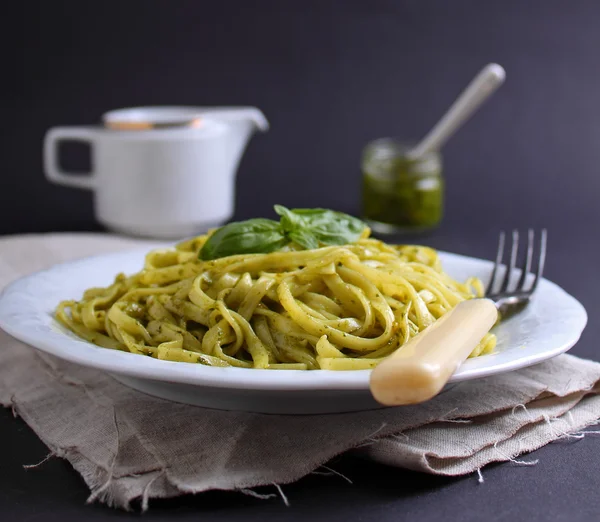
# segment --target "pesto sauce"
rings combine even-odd
[[[424,230],[433,228],[439,224],[443,215],[444,184],[441,172],[441,162],[437,156],[412,162],[403,155],[407,148],[388,140],[380,140],[369,145],[365,150],[363,161],[363,217],[371,222],[387,224],[402,230]]]

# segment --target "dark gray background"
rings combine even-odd
[[[597,202],[600,186],[600,2],[563,0],[439,1],[132,1],[122,2],[28,2],[2,7],[3,39],[1,95],[3,124],[0,187],[0,234],[62,230],[99,230],[93,219],[91,193],[47,185],[41,169],[41,140],[49,126],[95,123],[106,109],[143,104],[248,104],[260,107],[271,122],[271,131],[252,140],[239,170],[237,217],[269,216],[273,202],[294,206],[327,206],[354,213],[360,212],[359,161],[361,148],[369,139],[389,135],[420,138],[482,65],[495,60],[507,69],[507,83],[444,149],[448,190],[446,219],[437,233],[419,240],[440,248],[483,257],[492,257],[499,228],[547,226],[550,240],[547,275],[582,301],[592,319],[573,353],[598,360],[598,268],[600,211]],[[353,479],[354,485],[329,477],[311,477],[284,488],[292,504],[286,509],[279,500],[261,501],[232,493],[208,493],[180,500],[153,502],[147,519],[258,520],[440,520],[599,520],[600,512],[598,469],[600,440],[591,435],[578,443],[556,443],[534,453],[538,466],[521,468],[508,464],[486,467],[482,486],[474,477],[451,479],[430,477],[341,457],[333,466]],[[23,471],[22,465],[39,461],[47,450],[21,421],[2,411],[0,423],[0,520],[95,520],[128,516],[101,506],[85,507],[86,490],[80,478],[62,461],[53,459],[37,470]],[[65,161],[77,167],[84,161],[80,150],[69,150]]]
[[[262,109],[271,123],[271,132],[251,141],[238,175],[238,216],[269,215],[273,203],[301,206],[325,205],[352,212],[359,212],[359,159],[362,146],[370,139],[394,134],[413,139],[422,136],[481,67],[492,60],[502,64],[508,73],[505,86],[444,149],[448,182],[447,228],[474,219],[487,223],[539,225],[560,220],[573,224],[573,214],[564,215],[565,204],[577,199],[579,212],[591,223],[600,185],[600,102],[600,65],[600,6],[594,1],[529,0],[489,1],[466,0],[352,1],[134,1],[120,2],[24,2],[11,7],[3,22],[14,31],[4,47],[2,92],[4,130],[0,200],[0,233],[94,228],[91,193],[47,184],[41,170],[41,142],[45,131],[52,126],[96,123],[104,111],[124,106],[152,104],[251,104]]]

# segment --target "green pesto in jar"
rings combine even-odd
[[[382,139],[370,143],[364,150],[362,161],[363,185],[362,191],[363,199],[363,217],[375,232],[388,233],[414,231],[423,231],[434,228],[440,223],[443,215],[444,184],[442,176],[442,163],[439,153],[429,153],[415,161],[407,157],[409,146],[390,139]]]

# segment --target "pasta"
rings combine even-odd
[[[171,361],[246,368],[314,370],[353,370],[373,368],[382,360],[463,300],[483,295],[482,283],[476,277],[459,284],[443,271],[436,250],[421,246],[394,246],[368,237],[368,229],[356,243],[301,250],[291,245],[272,253],[233,255],[207,261],[199,259],[198,253],[209,236],[200,236],[167,249],[154,250],[147,255],[142,271],[129,276],[119,273],[110,287],[86,289],[81,300],[62,301],[58,306],[56,316],[61,323],[80,337],[99,346]],[[470,356],[490,353],[495,345],[495,336],[489,333]]]

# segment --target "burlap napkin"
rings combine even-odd
[[[0,332],[0,402],[22,417],[55,455],[68,459],[90,487],[91,499],[127,509],[136,498],[145,510],[149,499],[217,489],[234,490],[265,497],[251,488],[268,484],[283,495],[282,486],[323,467],[332,457],[351,450],[382,463],[436,474],[458,475],[476,472],[492,461],[510,461],[531,466],[536,460],[517,460],[518,456],[562,437],[583,437],[581,430],[600,419],[600,364],[567,355],[523,370],[458,385],[438,398],[419,406],[346,414],[311,416],[277,416],[210,410],[160,400],[131,390],[103,373],[76,366],[37,352]],[[0,239],[0,286],[18,276],[70,258],[137,246],[145,243],[100,235],[71,235],[63,234]]]

